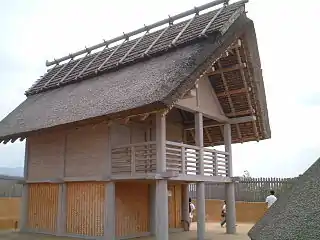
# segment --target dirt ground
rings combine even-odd
[[[251,224],[238,224],[237,229],[237,235],[229,235],[225,234],[225,228],[221,228],[219,223],[206,223],[206,239],[209,240],[249,240],[247,233],[253,225]],[[78,240],[75,238],[71,238],[59,237],[49,236],[37,234],[23,234],[15,232],[10,232],[0,232],[0,240]],[[174,233],[170,234],[170,240],[196,240],[196,223],[191,224],[191,231],[189,232]],[[141,238],[136,238],[136,240],[150,240],[155,239],[152,237],[145,237]]]

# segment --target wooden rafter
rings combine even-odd
[[[218,75],[222,73],[225,73],[241,69],[242,68],[246,68],[246,64],[244,63],[240,64],[236,64],[232,66],[225,68],[215,70],[214,68],[214,70],[207,73],[208,76]]]
[[[229,93],[229,90],[225,76],[223,72],[221,72],[221,77],[225,91],[226,93],[227,91],[227,96],[228,102],[230,106],[232,114],[236,114],[233,103],[231,97]],[[242,139],[242,136],[240,128],[238,124],[236,124],[236,128],[239,139]],[[220,60],[217,61],[217,62],[219,69],[222,69],[222,66]]]
[[[254,112],[253,114],[254,111],[252,111],[253,108],[251,98],[248,91],[247,93],[246,91],[246,95],[249,107],[250,107],[251,115],[253,116]],[[241,78],[243,82],[245,88],[248,89],[248,87],[244,71],[243,69],[240,69]],[[256,121],[253,121],[253,127],[254,133],[258,141],[259,141],[259,136],[257,128]],[[238,48],[235,49],[235,50],[237,58],[238,64],[241,64],[241,59],[240,52]]]
[[[229,93],[231,95],[233,95],[239,94],[246,93],[248,90],[250,93],[251,89],[250,87],[246,88],[242,88],[228,91],[230,92]],[[226,92],[221,92],[217,94],[216,93],[217,97],[219,97],[227,96],[228,93]]]
[[[253,77],[250,70],[249,72],[248,70],[248,76],[250,83],[251,81],[251,86],[255,85],[253,83],[254,79],[253,81]],[[245,43],[243,47],[244,51],[243,54],[246,61],[247,63],[248,61],[249,63],[247,54],[246,50]],[[255,89],[253,87],[252,91],[252,93],[253,91],[252,96],[254,100],[254,102],[255,102],[259,101],[256,99],[255,91],[254,93]],[[263,129],[263,132],[266,137],[267,135],[266,129]],[[260,112],[261,110],[263,115],[263,111],[261,108],[260,110]],[[257,107],[259,108],[259,104]]]
[[[253,115],[251,114],[255,112],[256,111],[248,110],[245,110],[237,112],[232,112],[225,115],[228,117],[233,117],[247,115]]]

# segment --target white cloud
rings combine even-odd
[[[319,101],[314,104],[307,96],[318,94],[320,88],[317,57],[320,53],[317,41],[320,36],[320,29],[317,24],[320,5],[318,1],[310,1],[303,3],[286,0],[280,1],[272,0],[266,1],[258,0],[247,3],[248,15],[255,23],[266,88],[272,134],[272,139],[255,143],[238,144],[234,146],[234,166],[236,174],[240,174],[246,169],[256,176],[294,176],[305,170],[320,154],[320,144],[318,137],[320,130],[320,110]],[[0,79],[2,87],[0,91],[2,98],[0,105],[0,117],[4,117],[8,113],[24,99],[23,93],[37,78],[45,72],[45,60],[49,60],[100,42],[103,38],[107,39],[161,19],[165,17],[207,2],[203,0],[166,1],[127,1],[121,0],[112,2],[95,0],[85,2],[54,0],[46,1],[34,0],[32,1],[9,1],[0,11],[0,25],[4,38],[0,38]],[[0,158],[2,166],[23,165],[23,144],[10,144],[6,146],[0,145]]]

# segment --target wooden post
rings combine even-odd
[[[149,208],[150,210],[149,214],[150,232],[152,236],[155,236],[156,234],[156,185],[152,183],[150,184],[149,185],[149,200],[150,204]]]
[[[168,210],[168,189],[167,180],[157,180],[156,183],[156,225],[156,240],[168,240],[169,238]],[[161,173],[166,171],[166,143],[165,145],[166,139],[166,119],[165,115],[161,113],[156,113],[156,137],[157,159],[156,165],[157,167],[157,173]]]
[[[106,205],[105,211],[105,215],[104,234],[104,239],[107,240],[116,239],[116,220],[115,216],[116,214],[115,189],[115,183],[112,181],[105,183],[105,207]]]
[[[135,147],[133,145],[131,148],[131,175],[135,175],[136,166],[135,159],[136,155],[135,151]]]
[[[234,182],[230,183],[226,183],[225,189],[226,193],[226,204],[227,208],[226,219],[226,232],[229,234],[235,234],[236,232],[236,218],[235,197],[235,187]],[[228,165],[228,176],[231,177],[233,176],[232,161],[232,146],[231,125],[229,124],[225,124],[224,127],[224,135],[225,151],[229,153],[227,167]]]
[[[197,189],[196,187],[197,193],[197,239],[200,240],[204,240],[205,234],[205,187],[204,182],[197,182]],[[204,153],[203,149],[204,145],[203,136],[203,117],[202,113],[198,112],[195,115],[195,141],[197,146],[200,147],[199,153],[199,157],[198,162],[199,160],[198,170],[200,175],[204,175]]]
[[[185,147],[183,147],[185,146],[181,147],[181,172],[184,176],[186,173],[186,160],[185,151]]]
[[[115,186],[115,182],[111,181],[105,183],[105,191],[104,212],[104,239],[107,240],[116,239],[116,207]],[[108,127],[107,149],[106,168],[106,175],[111,178],[112,172],[112,159],[111,149],[112,151],[111,144],[111,134],[110,127]]]
[[[21,208],[20,225],[19,227],[21,233],[22,232],[26,231],[28,222],[28,208],[29,202],[28,204],[29,192],[29,183],[28,185],[25,181],[23,184],[22,195]],[[25,150],[24,169],[24,180],[27,181],[28,179],[28,175],[29,151],[29,142],[27,137],[26,139],[25,146]]]
[[[63,235],[66,231],[67,209],[66,210],[67,196],[67,187],[66,183],[61,183],[63,184],[59,184],[59,200],[58,205],[57,224],[57,235],[59,236]]]
[[[189,231],[189,224],[190,226],[189,219],[189,184],[182,184],[182,215],[183,225],[184,231]]]

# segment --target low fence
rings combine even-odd
[[[23,185],[21,183],[23,179],[22,177],[16,177],[6,176],[0,175],[0,197],[21,197],[22,195],[22,189]]]
[[[235,195],[236,201],[257,202],[264,202],[267,195],[269,195],[270,190],[274,190],[277,196],[281,195],[281,193],[291,188],[293,184],[298,178],[245,178],[239,177],[236,178],[235,189]],[[210,199],[225,200],[225,188],[224,184],[210,183],[206,183],[205,188],[205,193],[206,199]],[[196,184],[190,184],[189,189],[189,195],[192,199],[196,199]]]
[[[265,203],[259,202],[243,202],[239,201],[241,202],[236,202],[236,212],[237,222],[242,223],[256,223],[261,218],[262,218],[265,213],[267,209],[267,207]],[[223,205],[223,201],[221,200],[206,200],[205,202],[206,214],[206,221],[209,222],[217,222],[221,221],[221,210]],[[193,221],[196,221],[196,211],[194,216]],[[194,202],[196,206],[196,201],[194,201]]]

